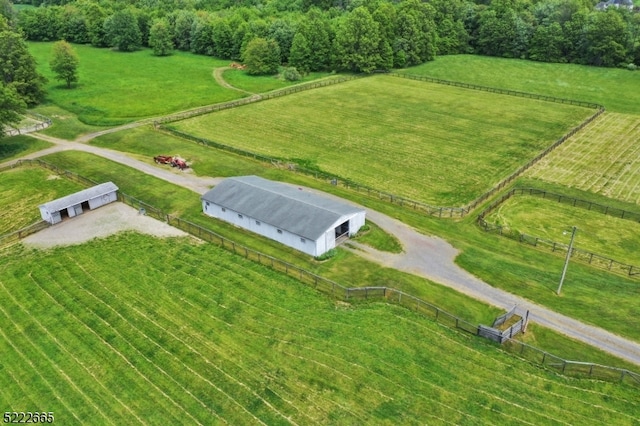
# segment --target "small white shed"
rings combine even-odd
[[[106,182],[64,197],[51,201],[39,206],[42,219],[52,224],[60,223],[64,218],[70,217],[74,217],[81,214],[86,210],[92,210],[117,200],[117,192],[118,188],[113,182]]]
[[[319,256],[333,248],[357,232],[365,223],[365,210],[340,201],[289,185],[264,179],[256,176],[228,177],[201,197],[204,213],[277,241],[288,246],[313,256]]]

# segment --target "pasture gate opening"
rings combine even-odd
[[[505,226],[490,223],[485,220],[486,216],[513,196],[524,195],[538,197],[550,201],[565,204],[576,208],[580,208],[631,221],[640,222],[640,213],[622,209],[577,198],[534,188],[514,188],[503,195],[488,206],[477,216],[477,224],[486,232],[496,233],[501,236],[538,248],[542,248],[566,257],[569,246],[563,243],[525,234]],[[571,252],[571,258],[586,264],[615,273],[634,278],[640,278],[640,266],[632,265],[592,252],[572,247]]]
[[[605,111],[604,106],[593,103],[509,90],[413,75],[392,72],[386,74],[394,77],[403,78],[500,94],[578,106],[597,110],[596,112],[561,137],[539,154],[479,197],[462,207],[442,206],[435,206],[376,189],[333,174],[306,168],[299,164],[292,164],[286,159],[266,156],[218,142],[186,133],[162,124],[181,120],[208,113],[231,108],[311,89],[349,81],[364,76],[352,76],[304,84],[234,101],[217,104],[161,118],[154,121],[154,129],[164,131],[177,137],[195,142],[202,145],[258,160],[276,167],[282,164],[288,164],[287,170],[301,173],[334,186],[340,186],[371,197],[440,218],[462,218],[497,192],[502,189],[568,139],[588,125]]]
[[[239,244],[197,224],[172,216],[140,200],[118,191],[118,200],[139,210],[144,209],[146,214],[184,231],[197,238],[217,245],[236,254],[285,274],[334,298],[349,302],[381,301],[396,304],[415,311],[445,326],[479,336],[481,326],[472,324],[419,298],[397,289],[386,287],[365,287],[349,288],[289,263]],[[568,375],[629,383],[640,388],[640,374],[625,369],[566,360],[506,336],[502,340],[502,347],[522,358],[536,363],[546,368]],[[40,160],[22,160],[0,170],[1,172],[7,169],[27,165],[43,167],[88,186],[95,185],[94,181]],[[515,308],[501,317],[507,317],[515,312]],[[512,335],[518,334],[513,330]]]

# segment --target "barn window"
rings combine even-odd
[[[261,224],[261,222],[259,221],[255,221],[256,225],[260,226]]]
[[[303,244],[304,243],[307,241],[303,238],[300,238],[300,240]]]
[[[238,218],[242,219],[243,217],[243,215],[242,214],[238,214]]]
[[[282,230],[278,229],[277,230],[278,234],[282,234]]]

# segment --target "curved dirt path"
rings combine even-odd
[[[425,235],[397,220],[376,211],[365,208],[368,218],[400,241],[403,246],[403,252],[399,254],[378,251],[370,247],[352,242],[360,255],[374,262],[403,271],[424,277],[454,289],[489,304],[508,310],[517,304],[520,310],[530,310],[529,319],[539,324],[591,345],[640,366],[640,344],[613,334],[603,329],[586,324],[533,303],[525,299],[493,287],[467,272],[453,262],[459,252],[444,239]],[[222,180],[222,178],[204,178],[171,169],[165,169],[134,159],[123,153],[107,149],[64,140],[36,133],[29,135],[55,144],[56,146],[24,157],[35,158],[53,152],[72,149],[91,153],[134,168],[153,176],[202,194]]]
[[[221,86],[228,89],[238,91],[250,95],[254,95],[254,93],[233,86],[224,80],[223,73],[228,70],[233,68],[228,66],[226,67],[222,67],[214,68],[213,72],[213,76],[216,82]]]

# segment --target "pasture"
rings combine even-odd
[[[384,76],[374,76],[194,118],[172,124],[179,130],[249,151],[294,162],[343,177],[363,185],[433,205],[462,205],[471,201],[500,181],[593,113],[589,109]]]
[[[91,422],[110,424],[137,423],[248,424],[413,424],[417,423],[530,424],[570,423],[635,424],[640,406],[630,387],[618,384],[565,378],[539,369],[499,351],[489,342],[449,330],[406,309],[382,304],[353,305],[337,303],[288,278],[208,244],[198,244],[190,239],[160,239],[129,233],[83,245],[39,251],[16,246],[2,254],[5,272],[0,278],[0,339],[4,374],[0,375],[0,405],[11,411],[53,410],[56,420],[70,425]]]
[[[2,191],[3,208],[0,214],[0,235],[12,232],[42,220],[38,206],[44,203],[75,192],[85,188],[82,185],[60,177],[48,171],[38,168],[18,168],[0,173],[0,187]]]
[[[471,219],[456,223],[434,219],[405,210],[394,208],[387,203],[364,198],[359,201],[391,214],[399,214],[403,220],[422,230],[447,236],[461,251],[457,261],[474,274],[482,277],[488,282],[570,316],[591,323],[636,340],[640,337],[634,323],[626,320],[637,308],[637,282],[578,264],[572,265],[563,298],[557,298],[554,291],[563,260],[551,254],[539,252],[502,238],[479,231]],[[270,240],[260,237],[219,221],[214,221],[202,215],[199,199],[191,192],[90,154],[71,152],[60,152],[44,158],[65,169],[72,170],[97,181],[112,180],[125,192],[160,207],[166,212],[187,219],[245,246],[276,257],[347,286],[387,286],[403,290],[473,323],[491,323],[495,317],[503,312],[446,287],[417,276],[381,266],[366,260],[351,251],[340,249],[335,257],[325,262],[319,262]],[[529,331],[525,337],[537,346],[566,359],[580,360],[631,369],[635,368],[588,345],[575,342],[548,330],[543,333]],[[322,189],[322,184],[313,179],[281,171],[283,177],[296,178],[296,183]],[[339,188],[325,185],[339,195],[349,195]],[[634,303],[618,303],[620,297]],[[597,304],[598,316],[591,315]],[[386,242],[386,250],[395,250]],[[581,303],[573,303],[576,297]]]
[[[566,186],[572,187],[631,203],[640,204],[640,144],[640,116],[607,112],[559,147],[529,170],[525,175]]]
[[[18,135],[20,136],[4,137],[0,143],[0,164],[15,159],[22,157],[28,154],[42,150],[52,146],[50,143],[32,138],[24,135]]]
[[[503,226],[531,236],[538,237],[552,241],[568,244],[571,226],[575,226],[579,229],[574,244],[577,248],[611,258],[623,263],[640,266],[640,223],[633,221],[604,215],[600,213],[536,197],[522,196],[513,196],[501,205],[485,218],[487,222]]]
[[[49,101],[76,115],[81,122],[92,125],[115,125],[239,98],[245,95],[219,86],[212,75],[214,68],[228,65],[228,61],[177,51],[166,57],[155,57],[148,49],[125,53],[82,45],[73,45],[79,59],[79,83],[70,89],[56,79],[49,66],[53,43],[45,42],[28,42],[29,50],[38,62],[38,71],[50,80],[46,87]]]
[[[572,64],[564,64],[548,63],[474,55],[448,55],[438,57],[433,61],[400,71],[409,74],[422,75],[440,79],[464,82],[485,86],[506,89],[596,103],[603,105],[610,111],[619,113],[640,114],[640,93],[638,89],[640,73],[624,69],[595,67]]]

